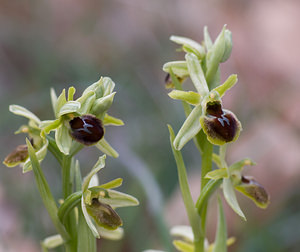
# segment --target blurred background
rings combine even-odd
[[[117,177],[124,177],[124,183],[120,190],[130,193],[140,200],[141,206],[118,210],[124,221],[125,239],[116,242],[102,240],[98,242],[100,251],[113,251],[136,252],[151,248],[172,251],[165,245],[170,238],[166,230],[173,225],[188,223],[178,187],[176,168],[170,148],[167,127],[168,122],[177,131],[184,120],[184,114],[179,102],[169,99],[164,88],[164,74],[161,69],[164,62],[182,59],[183,54],[174,52],[178,46],[169,41],[170,35],[186,36],[200,42],[203,38],[203,28],[206,24],[214,40],[225,23],[232,32],[234,46],[231,58],[221,65],[222,80],[232,73],[238,74],[239,82],[224,99],[224,107],[234,111],[242,123],[243,131],[239,139],[229,147],[228,158],[229,164],[247,156],[256,161],[257,165],[246,170],[245,174],[254,176],[271,194],[271,204],[267,210],[258,209],[247,199],[239,196],[239,202],[249,221],[244,222],[227,207],[228,235],[237,237],[237,242],[228,250],[242,252],[266,252],[299,251],[300,217],[300,140],[299,58],[300,54],[300,2],[295,0],[251,0],[216,0],[208,1],[190,0],[186,1],[174,0],[88,0],[84,1],[74,0],[31,1],[1,0],[0,5],[0,155],[1,161],[17,145],[24,143],[24,135],[12,135],[27,120],[9,113],[8,104],[19,104],[31,110],[43,120],[53,118],[49,93],[50,87],[54,87],[57,93],[71,85],[76,87],[78,94],[101,76],[109,76],[115,81],[117,94],[109,113],[124,120],[126,126],[115,128],[107,127],[107,138],[120,154],[118,161],[108,157],[105,169],[101,171],[100,180],[104,182]],[[8,169],[1,164],[0,177],[0,251],[40,252],[40,241],[55,232],[35,187],[32,173],[22,174],[21,168]],[[183,150],[193,194],[196,198],[200,187],[200,158],[193,144],[189,143]],[[61,198],[60,185],[60,170],[50,152],[42,164],[57,199]],[[88,148],[78,155],[84,174],[94,165],[100,153],[94,148]],[[209,242],[214,240],[216,208],[214,198],[210,206]]]

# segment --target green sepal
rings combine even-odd
[[[81,105],[80,109],[76,112],[78,112],[78,114],[82,115],[90,113],[91,107],[92,107],[94,102],[96,98],[96,95],[94,91],[91,91],[87,92],[79,98],[76,101],[80,103]]]
[[[177,250],[181,251],[182,252],[194,252],[194,245],[190,243],[180,240],[175,240],[174,239],[173,244]]]
[[[45,157],[47,153],[48,144],[48,140],[44,140],[43,146],[39,150],[35,152],[35,154],[39,163],[41,163],[41,162]],[[23,173],[25,173],[31,170],[32,170],[32,164],[30,159],[27,159],[24,164],[23,167]]]
[[[221,200],[219,196],[218,201],[218,222],[216,235],[213,250],[213,252],[226,252],[227,250],[227,235],[226,220]]]
[[[186,61],[170,61],[172,62],[168,62],[163,65],[163,71],[171,74],[171,68],[173,72],[177,77],[184,78],[189,76],[189,73]]]
[[[205,96],[209,93],[209,91],[205,77],[199,60],[195,55],[191,53],[187,53],[185,57],[187,62],[188,72],[189,70],[190,77],[196,89],[200,95],[204,97]]]
[[[106,96],[99,98],[95,100],[91,109],[91,114],[93,114],[97,117],[102,119],[103,118],[105,113],[110,107],[112,105],[115,93],[115,92],[112,93]]]
[[[241,217],[246,221],[246,218],[244,214],[240,208],[240,207],[236,198],[236,197],[232,183],[230,179],[231,178],[224,178],[223,181],[223,191],[225,198],[227,202],[234,211]]]
[[[199,104],[201,100],[201,96],[197,93],[192,91],[173,90],[169,93],[168,92],[169,97],[173,98],[171,99],[181,100],[186,102],[192,105],[197,105]]]
[[[54,225],[59,233],[63,238],[66,242],[69,238],[69,236],[64,227],[60,221],[57,215],[58,210],[53,196],[51,192],[48,184],[41,168],[37,157],[35,151],[32,146],[29,140],[27,139],[26,138],[26,143],[28,147],[28,151],[36,183],[40,194],[44,204],[47,210]]]
[[[58,114],[63,106],[64,106],[66,102],[67,102],[66,97],[65,89],[64,88],[62,92],[56,100],[55,107],[54,105],[55,117],[57,118],[59,117]]]
[[[202,114],[202,109],[201,105],[196,105],[186,119],[176,136],[173,144],[176,150],[181,150],[185,144],[197,134],[201,129],[201,125],[199,119]]]
[[[210,179],[217,180],[223,178],[228,178],[228,176],[227,169],[225,168],[219,168],[221,169],[217,169],[207,173],[205,176],[205,178]]]
[[[113,208],[126,207],[131,206],[135,206],[139,205],[139,201],[134,197],[128,194],[123,193],[118,191],[108,189],[104,191],[103,187],[99,186],[89,188],[90,192],[91,190],[92,196],[90,197],[94,198],[95,196],[99,196],[98,197],[99,202],[109,205]]]
[[[118,240],[122,239],[124,235],[124,231],[123,228],[119,227],[117,229],[113,230],[106,229],[100,226],[96,226],[97,230],[101,237],[106,239],[113,240]]]
[[[30,111],[23,107],[18,105],[10,105],[9,107],[9,111],[17,115],[23,116],[24,117],[35,122],[36,125],[39,125],[40,121],[40,119],[34,114]]]
[[[55,139],[57,146],[61,152],[65,154],[65,155],[69,155],[70,154],[70,150],[72,146],[72,137],[70,136],[69,129],[63,124],[61,124],[56,130],[55,135]]]
[[[178,44],[182,45],[183,50],[188,53],[193,53],[200,59],[204,57],[205,53],[205,51],[202,45],[195,41],[191,39],[185,37],[177,36],[172,36],[171,35],[170,40]]]
[[[237,76],[236,74],[233,74],[229,76],[225,82],[221,85],[213,89],[215,91],[217,91],[221,98],[222,97],[223,97],[226,91],[233,87],[237,82],[238,81]]]
[[[106,113],[105,113],[103,121],[104,126],[105,125],[120,126],[124,125],[124,123],[121,119],[111,116]]]
[[[79,109],[80,111],[81,106],[80,102],[74,101],[69,101],[67,102],[62,106],[61,107],[57,114],[57,116],[58,118],[66,114],[74,113],[78,113]]]
[[[63,245],[64,241],[62,237],[60,236],[62,235],[57,234],[56,235],[50,236],[44,239],[41,243],[41,244],[43,251],[44,252],[48,251],[48,249],[53,249],[59,246]]]
[[[101,151],[105,154],[106,154],[115,158],[118,158],[119,154],[118,153],[105,139],[106,138],[102,138],[95,146]]]

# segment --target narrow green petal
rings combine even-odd
[[[171,73],[171,68],[173,72],[177,77],[183,78],[189,76],[189,72],[188,70],[186,61],[171,61],[173,62],[168,62],[163,65],[163,71],[169,73]]]
[[[74,95],[76,91],[76,90],[72,85],[70,88],[69,86],[68,93],[68,101],[73,101]]]
[[[115,158],[117,158],[119,155],[117,151],[104,139],[106,138],[102,138],[95,146],[101,151],[105,154],[106,154]]]
[[[219,93],[220,97],[223,97],[227,90],[228,90],[234,86],[237,82],[238,81],[237,76],[236,74],[231,74],[233,75],[230,75],[226,81],[221,85],[215,88],[214,91],[217,91]]]
[[[225,168],[220,168],[222,169],[217,169],[207,173],[205,177],[205,178],[210,179],[218,180],[219,179],[224,178],[228,178],[227,169]]]
[[[183,49],[187,52],[192,52],[200,58],[201,58],[205,55],[205,51],[202,45],[195,41],[191,39],[185,37],[177,36],[172,36],[171,35],[170,40],[178,44],[183,45]]]
[[[249,165],[253,166],[257,164],[249,158],[244,158],[246,159],[243,159],[231,165],[229,168],[230,173],[232,174],[236,172],[241,172],[244,167],[244,166]]]
[[[60,119],[52,120],[47,120],[41,121],[40,125],[38,126],[41,128],[42,132],[46,134],[47,136],[50,132],[50,131],[54,130],[59,127],[61,123],[61,119],[59,118]]]
[[[122,178],[119,178],[115,179],[111,181],[104,184],[99,185],[100,188],[107,189],[111,189],[119,187],[122,185],[123,180]]]
[[[40,123],[40,119],[34,114],[30,111],[23,107],[18,105],[10,105],[9,108],[10,112],[14,113],[14,114],[22,116],[29,119],[30,120],[34,121],[38,126]]]
[[[228,178],[224,178],[223,181],[223,191],[225,198],[227,202],[236,213],[246,221],[246,217],[245,216],[240,208],[240,207],[236,198],[235,192],[230,179]]]
[[[179,131],[176,136],[174,142],[174,146],[176,150],[181,150],[184,145],[191,139],[201,130],[200,117],[202,114],[202,109],[201,105],[197,105],[192,111],[186,119],[184,123]]]
[[[218,214],[218,220],[217,231],[215,240],[214,245],[213,252],[226,252],[227,250],[227,234],[226,221],[224,212],[221,199],[219,197],[218,202],[219,209]]]
[[[59,96],[56,101],[55,106],[55,115],[57,119],[59,117],[58,114],[63,106],[67,101],[66,98],[65,90],[64,88],[62,92]]]
[[[55,135],[55,139],[57,146],[61,152],[65,154],[65,155],[69,155],[72,144],[72,139],[69,133],[69,132],[68,128],[63,125],[60,125],[56,130]]]
[[[82,186],[82,190],[83,192],[87,191],[90,181],[94,174],[95,174],[103,168],[104,168],[105,164],[106,155],[102,155],[98,160],[92,169],[86,177],[84,178]]]
[[[111,116],[106,113],[105,114],[103,121],[103,124],[106,125],[120,126],[124,125],[124,122],[122,120],[115,117]]]
[[[198,105],[200,103],[201,97],[198,93],[191,91],[173,90],[169,93],[168,94],[172,99],[181,100],[193,105]]]
[[[61,117],[63,115],[71,113],[78,112],[80,110],[81,106],[81,104],[79,102],[75,101],[69,101],[65,103],[60,109],[57,114],[57,117]]]
[[[185,57],[186,59],[189,72],[190,76],[195,87],[199,94],[204,97],[205,96],[209,93],[209,91],[205,77],[199,60],[194,54],[190,53],[187,53]]]
[[[52,87],[50,90],[50,92],[51,102],[54,113],[55,116],[56,114],[56,107],[57,99],[58,99],[55,91]]]

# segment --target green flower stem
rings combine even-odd
[[[169,127],[170,136],[170,140],[173,153],[176,163],[178,171],[178,175],[180,188],[181,190],[182,196],[185,206],[189,220],[191,226],[194,234],[194,240],[195,252],[203,252],[204,250],[204,240],[205,238],[202,232],[201,227],[201,221],[200,217],[197,212],[190,192],[185,165],[180,151],[178,151],[174,148],[172,143],[173,143],[175,136],[173,130],[170,125]]]
[[[61,166],[62,164],[62,154],[58,148],[56,144],[56,142],[51,136],[47,135],[46,137],[49,143],[48,145],[48,149],[53,155],[57,160]]]

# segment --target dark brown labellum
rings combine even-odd
[[[122,225],[122,221],[118,214],[115,211],[110,205],[102,203],[96,198],[92,198],[92,204],[87,206],[88,213],[91,215],[99,226],[103,226],[105,228],[111,229],[113,230],[117,228]]]
[[[229,142],[233,141],[239,131],[240,126],[238,121],[234,115],[234,114],[227,110],[222,110],[222,106],[221,106],[220,102],[210,102],[207,104],[206,111],[206,115],[204,119],[204,122],[206,126],[206,130],[208,135],[212,138],[215,138],[220,140],[224,142]]]
[[[5,164],[8,166],[14,166],[22,162],[25,162],[28,157],[28,150],[27,145],[18,145],[14,151],[13,151],[5,158],[4,163]]]
[[[104,128],[103,128],[101,120],[92,115],[84,115],[80,117],[76,117],[69,122],[71,129],[70,135],[77,141],[85,145],[91,145],[97,143],[103,137],[104,133]]]

